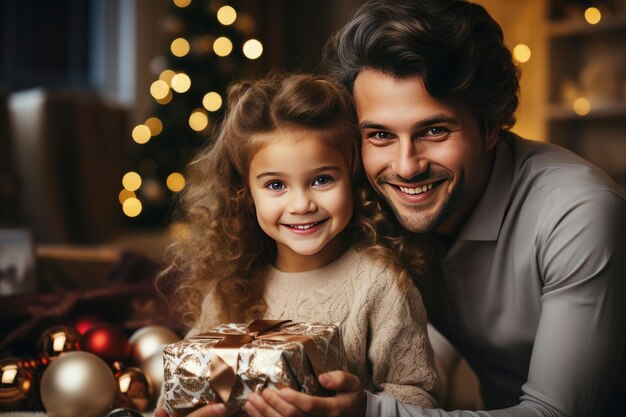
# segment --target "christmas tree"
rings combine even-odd
[[[163,25],[169,41],[168,50],[154,61],[159,77],[151,84],[149,93],[155,100],[154,114],[143,123],[133,127],[132,136],[134,142],[132,158],[136,167],[125,174],[122,180],[124,188],[119,195],[124,213],[132,225],[151,226],[160,226],[166,223],[173,196],[184,188],[184,169],[198,148],[205,145],[216,122],[221,117],[226,90],[231,81],[251,75],[252,61],[259,58],[263,51],[262,43],[255,38],[256,23],[252,17],[241,12],[237,1],[195,0],[173,0]]]

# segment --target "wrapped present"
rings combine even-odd
[[[208,403],[221,402],[243,406],[250,392],[260,393],[265,388],[290,387],[312,395],[330,395],[318,384],[317,375],[332,370],[345,369],[345,356],[339,326],[335,324],[313,323],[301,323],[273,320],[256,320],[249,324],[224,324],[212,330],[164,347],[164,390],[165,406],[171,416],[181,417]]]

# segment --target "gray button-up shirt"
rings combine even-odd
[[[571,153],[553,145],[528,141],[506,132],[497,147],[493,170],[484,194],[443,261],[446,284],[446,294],[441,314],[433,318],[434,323],[468,361],[480,379],[483,398],[487,408],[503,410],[482,412],[427,410],[403,405],[391,398],[368,394],[367,416],[563,416],[581,417],[601,415],[618,370],[626,339],[626,265],[626,202],[617,187],[607,176],[592,165]]]

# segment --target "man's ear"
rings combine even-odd
[[[484,130],[485,134],[484,139],[484,145],[486,150],[490,150],[494,148],[498,141],[500,136],[500,128],[495,126],[488,126],[485,122]]]

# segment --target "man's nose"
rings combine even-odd
[[[303,214],[315,211],[317,207],[315,202],[311,195],[311,190],[293,189],[291,193],[288,209],[289,212],[295,214]]]
[[[394,166],[394,173],[398,176],[407,180],[415,177],[425,172],[429,169],[429,162],[424,153],[424,145],[418,141],[407,138],[402,138],[399,142],[399,146],[395,157]]]

